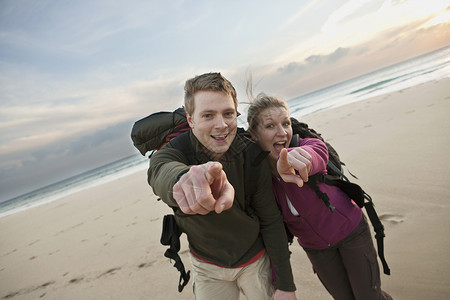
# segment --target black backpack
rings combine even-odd
[[[163,111],[152,114],[135,122],[131,132],[131,138],[135,147],[139,150],[141,154],[145,156],[148,151],[154,151],[158,150],[169,141],[181,133],[189,130],[190,128],[188,124],[184,107],[181,107],[173,111]]]

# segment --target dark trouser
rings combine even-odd
[[[341,241],[327,249],[321,250],[305,249],[314,269],[322,283],[334,299],[343,300],[357,299],[358,300],[366,300],[393,299],[390,295],[381,290],[380,272],[377,259],[377,254],[373,245],[370,231],[364,214],[361,221],[354,231]]]

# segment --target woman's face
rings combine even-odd
[[[258,143],[262,149],[270,152],[269,157],[274,160],[277,159],[282,148],[286,148],[289,146],[292,136],[292,131],[291,122],[287,110],[282,107],[271,107],[273,108],[268,108],[262,111],[259,116],[259,124],[253,137]]]

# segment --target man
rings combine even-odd
[[[152,156],[148,173],[148,180],[154,191],[169,206],[177,208],[175,214],[177,223],[181,230],[187,234],[194,277],[194,292],[196,299],[239,299],[240,291],[250,300],[272,299],[295,299],[295,286],[289,261],[289,252],[283,223],[272,192],[270,170],[264,159],[260,165],[259,176],[255,193],[250,204],[252,214],[247,211],[244,186],[244,152],[247,146],[243,139],[237,132],[237,100],[236,91],[229,81],[219,73],[207,73],[188,80],[185,86],[185,108],[188,122],[191,128],[189,139],[198,164],[190,165],[185,153],[175,148],[169,143]],[[276,276],[275,292],[273,291],[270,261]]]

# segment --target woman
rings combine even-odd
[[[326,173],[326,167],[328,160],[328,150],[325,144],[319,139],[300,139],[299,147],[289,148],[293,133],[287,104],[282,100],[261,93],[251,103],[248,110],[248,116],[249,132],[262,148],[270,152],[268,158],[273,177],[272,182],[275,195],[285,221],[289,230],[297,239],[306,252],[312,264],[314,270],[329,293],[336,299],[392,299],[390,295],[380,289],[380,275],[376,252],[373,245],[367,221],[361,210],[346,194],[336,187],[318,182],[321,191],[327,194],[335,210],[331,211],[310,187],[302,184],[308,180],[308,176],[318,173]]]

